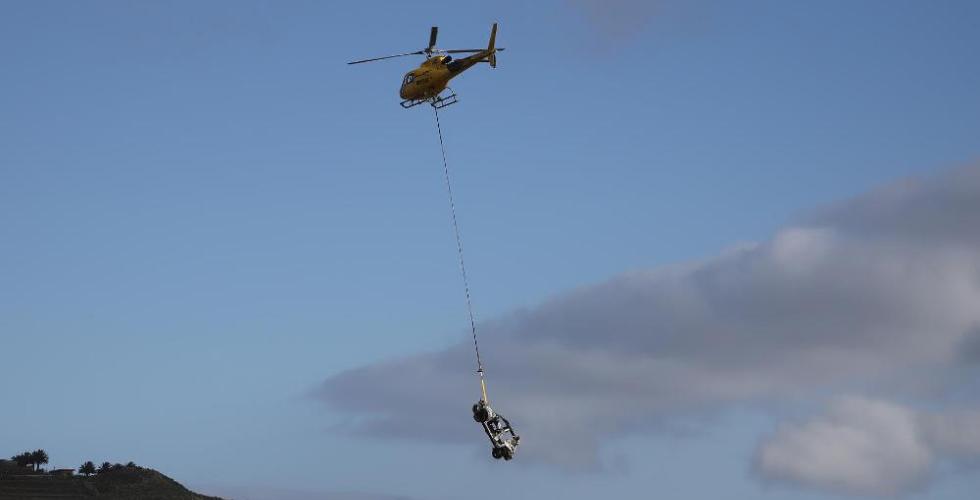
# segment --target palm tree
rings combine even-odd
[[[108,462],[103,462],[99,468],[98,467],[97,473],[100,474],[107,472],[112,469],[112,465]]]
[[[39,469],[41,465],[49,463],[49,458],[46,452],[42,449],[38,449],[30,453],[30,463],[34,464],[35,472]]]
[[[83,463],[79,469],[79,472],[87,477],[92,474],[96,472],[96,467],[92,461],[87,461]]]

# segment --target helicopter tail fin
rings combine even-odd
[[[489,54],[488,59],[491,68],[496,68],[496,59],[495,38],[497,30],[497,23],[493,23],[490,38],[487,50]]]

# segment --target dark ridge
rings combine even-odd
[[[152,469],[135,466],[118,466],[88,477],[56,473],[33,472],[28,468],[21,468],[8,461],[0,461],[0,500],[95,499],[121,500],[126,499],[183,500],[222,500],[218,497],[211,497],[194,493],[172,479]]]

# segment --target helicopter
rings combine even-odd
[[[450,80],[478,63],[487,62],[491,68],[496,68],[496,52],[505,50],[495,47],[495,37],[498,23],[493,23],[488,46],[484,49],[461,49],[443,50],[435,47],[438,34],[438,27],[431,27],[428,47],[419,51],[348,62],[349,65],[358,64],[411,55],[425,55],[426,59],[419,67],[405,74],[398,94],[403,100],[400,104],[403,108],[407,109],[426,102],[439,109],[457,102],[456,94],[448,85]],[[452,54],[471,53],[472,55],[455,60]],[[447,89],[447,94],[441,95]]]

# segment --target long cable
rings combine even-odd
[[[483,381],[484,373],[478,343],[474,316],[469,285],[465,265],[459,228],[456,213],[450,173],[448,165],[439,117],[438,109],[433,105],[441,150],[446,184],[449,202],[451,210],[451,218],[457,246],[458,259],[464,286],[467,307],[476,357],[478,372],[481,378],[481,385],[483,388],[483,399],[486,400],[486,393],[484,379]]]

